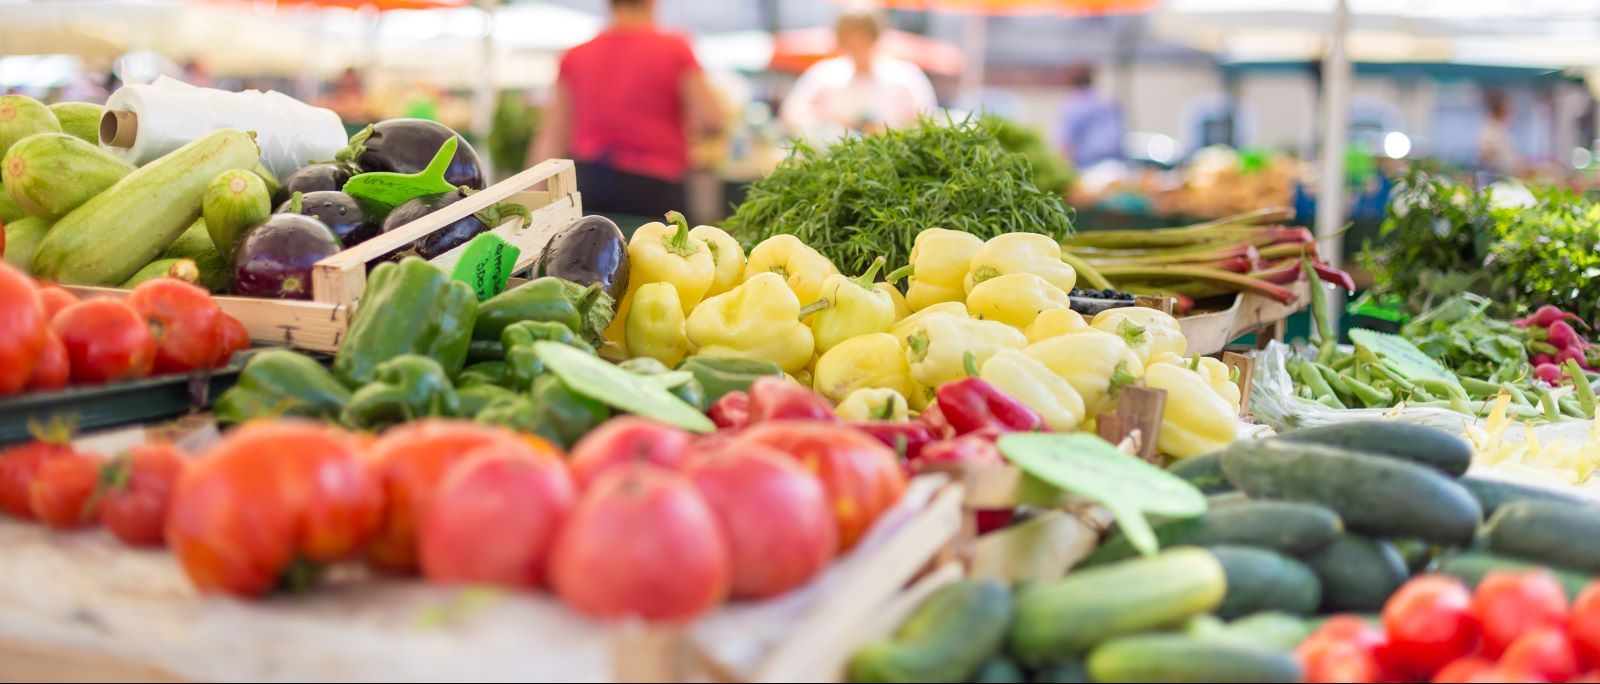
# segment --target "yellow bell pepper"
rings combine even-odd
[[[714,266],[710,250],[703,241],[692,237],[686,220],[680,212],[668,212],[666,217],[674,226],[656,222],[639,227],[630,239],[627,250],[629,259],[629,285],[623,299],[619,302],[612,322],[604,333],[605,339],[620,345],[625,343],[627,318],[633,294],[642,285],[655,282],[668,282],[676,288],[683,313],[687,315],[702,301],[714,280]]]
[[[1219,451],[1237,437],[1238,411],[1209,387],[1204,376],[1181,365],[1158,363],[1146,368],[1144,382],[1147,387],[1164,390],[1168,393],[1156,446],[1159,451],[1177,459],[1189,458]]]
[[[912,378],[924,387],[935,388],[945,383],[969,376],[969,353],[972,372],[976,373],[987,359],[1002,349],[1020,349],[1026,345],[1026,338],[1019,330],[1001,323],[960,317],[949,314],[936,314],[922,319],[908,335],[905,356],[910,365]]]
[[[745,268],[745,255],[742,245],[724,230],[715,226],[701,225],[691,230],[689,234],[691,238],[702,240],[710,251],[714,267],[714,275],[712,283],[705,296],[713,296],[728,291],[742,282]]]
[[[893,283],[885,282],[879,282],[875,284],[875,287],[889,296],[893,304],[895,313],[895,321],[897,322],[906,318],[912,313],[905,297]]]
[[[1018,273],[1033,273],[1064,292],[1070,292],[1075,286],[1077,277],[1074,268],[1061,260],[1061,246],[1051,237],[1041,234],[1016,232],[998,235],[990,239],[974,254],[964,279],[964,288],[969,294],[979,284],[995,277]]]
[[[1030,343],[1034,343],[1057,336],[1078,332],[1090,329],[1088,322],[1083,319],[1082,315],[1070,309],[1050,309],[1041,312],[1024,331]]]
[[[1170,352],[1182,358],[1187,352],[1187,342],[1176,319],[1159,310],[1142,307],[1123,307],[1102,311],[1093,318],[1090,325],[1096,329],[1121,336],[1147,366],[1151,358],[1163,352]]]
[[[915,390],[905,356],[901,354],[898,341],[887,333],[873,333],[848,339],[823,354],[818,360],[813,377],[813,388],[821,395],[835,402],[842,401],[858,388],[890,388],[903,396],[908,396]]]
[[[835,407],[835,414],[844,421],[858,422],[881,421],[903,422],[909,419],[908,401],[898,392],[892,389],[863,387],[853,391]]]
[[[966,302],[968,310],[973,318],[997,321],[1019,329],[1028,328],[1042,311],[1068,308],[1070,303],[1067,292],[1056,287],[1039,276],[1031,273],[1020,272],[986,279],[970,290]]]
[[[970,318],[963,302],[942,302],[915,312],[897,322],[890,331],[900,342],[903,351],[906,347],[908,338],[923,321],[933,316],[941,314],[953,315],[960,318]]]
[[[744,275],[746,282],[762,273],[772,272],[780,275],[803,305],[816,301],[820,298],[824,282],[829,276],[838,274],[838,270],[831,261],[790,234],[779,234],[771,237],[756,245],[749,253]]]
[[[870,333],[887,332],[895,323],[894,302],[888,294],[876,288],[873,282],[885,259],[879,256],[865,274],[852,278],[839,274],[831,275],[824,281],[821,299],[806,306],[801,312],[802,319],[811,311],[816,310],[810,322],[815,339],[817,351],[822,354],[845,340]]]
[[[642,284],[634,293],[632,303],[625,326],[626,347],[633,356],[653,358],[669,367],[674,366],[686,356],[689,350],[689,342],[685,333],[685,318],[676,288],[668,282]]]
[[[1081,396],[1067,380],[1055,374],[1044,364],[1018,349],[1004,349],[995,353],[982,364],[979,377],[1031,408],[1040,415],[1047,427],[1056,432],[1072,432],[1085,418],[1085,404]]]
[[[1208,386],[1220,397],[1229,403],[1233,408],[1235,415],[1239,412],[1241,404],[1241,392],[1232,369],[1220,360],[1210,357],[1192,357],[1187,359],[1165,351],[1152,359],[1151,364],[1159,363],[1179,365],[1197,373],[1206,380]]]
[[[798,320],[800,303],[781,276],[768,272],[758,274],[728,292],[707,299],[694,309],[686,321],[687,338],[701,355],[768,360],[792,374],[804,368],[812,358],[814,343],[811,330]]]
[[[907,301],[912,311],[918,311],[942,302],[960,302],[965,300],[964,278],[973,257],[984,244],[981,239],[967,232],[935,228],[920,231],[914,240],[907,267],[891,275],[890,280],[897,280],[895,276],[908,269],[910,278]]]
[[[1074,387],[1082,398],[1089,416],[1098,416],[1110,408],[1120,388],[1134,382],[1145,373],[1145,367],[1135,353],[1117,336],[1092,329],[1081,332],[1053,337],[1035,342],[1024,349],[1025,353],[1043,364]]]

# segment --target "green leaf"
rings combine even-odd
[[[541,341],[534,344],[534,349],[550,371],[575,392],[627,412],[694,432],[709,433],[715,430],[715,424],[697,409],[670,393],[659,379],[632,374],[610,363],[570,346],[554,342]]]
[[[1437,379],[1459,386],[1459,381],[1455,375],[1404,338],[1368,329],[1351,329],[1348,336],[1356,346],[1374,353],[1388,369],[1408,380],[1427,379]]]
[[[1158,550],[1156,539],[1144,517],[1146,513],[1175,517],[1194,517],[1206,512],[1206,500],[1203,494],[1188,482],[1137,458],[1124,454],[1101,438],[1086,434],[1013,433],[1001,437],[997,444],[1003,456],[1035,478],[1076,496],[1101,504],[1111,512],[1130,541],[1142,554],[1153,554]]]

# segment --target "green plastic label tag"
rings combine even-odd
[[[445,172],[459,144],[458,137],[448,138],[425,169],[415,174],[406,174],[387,172],[373,172],[356,175],[346,182],[342,190],[353,197],[370,213],[386,214],[407,201],[413,198],[449,192],[456,189],[445,180]]]
[[[480,302],[505,290],[517,258],[521,250],[493,233],[483,233],[473,238],[466,246],[452,273],[452,279],[469,284],[476,293]]]

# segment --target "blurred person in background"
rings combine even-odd
[[[1075,64],[1068,68],[1067,79],[1069,91],[1060,114],[1058,133],[1063,153],[1071,159],[1076,167],[1082,169],[1106,160],[1119,160],[1123,158],[1122,147],[1124,132],[1122,111],[1118,104],[1094,88],[1094,68],[1088,64]]]
[[[529,164],[556,157],[573,157],[586,210],[654,217],[687,207],[684,180],[689,167],[689,136],[713,135],[723,127],[726,118],[685,36],[659,29],[654,22],[654,0],[612,0],[610,25],[593,39],[568,51],[561,59],[557,81],[530,153]]]
[[[1478,155],[1480,169],[1494,175],[1509,176],[1519,173],[1523,166],[1523,161],[1517,149],[1510,127],[1514,114],[1508,94],[1504,91],[1492,90],[1484,94],[1488,116],[1478,136]]]
[[[354,68],[346,68],[335,81],[332,90],[318,104],[337,113],[343,121],[364,123],[372,120],[369,110],[361,73]]]
[[[817,62],[804,72],[782,104],[779,117],[794,131],[807,137],[830,137],[846,131],[868,133],[915,123],[919,117],[937,109],[935,90],[927,77],[915,64],[877,53],[877,45],[885,24],[881,14],[869,8],[847,8],[840,14],[835,27],[839,56]]]

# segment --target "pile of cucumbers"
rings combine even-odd
[[[1438,572],[1458,577],[1474,587],[1489,571],[1548,566],[1573,596],[1600,570],[1600,508],[1577,495],[1466,476],[1472,457],[1470,445],[1454,435],[1429,427],[1383,420],[1301,430],[1270,439],[1238,441],[1219,453],[1178,462],[1168,469],[1209,495],[1207,512],[1201,517],[1152,521],[1163,552],[1144,558],[1114,529],[1093,552],[1062,579],[1008,588],[991,580],[968,580],[943,588],[926,601],[890,639],[862,647],[849,662],[852,682],[1251,682],[1296,681],[1304,674],[1293,652],[1319,614],[1380,612],[1387,599],[1415,573]]]

